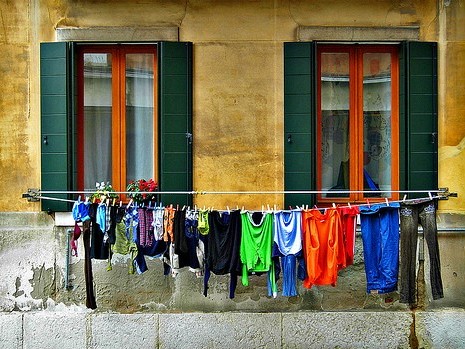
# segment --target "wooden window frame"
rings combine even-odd
[[[333,53],[349,53],[349,103],[350,161],[349,165],[350,179],[349,190],[354,191],[364,190],[363,163],[363,142],[357,141],[363,137],[363,53],[391,53],[391,150],[392,154],[391,167],[391,195],[387,198],[391,200],[397,200],[399,196],[397,192],[399,188],[399,83],[399,46],[386,44],[380,45],[369,44],[365,45],[324,44],[317,46],[317,55],[316,90],[317,94],[316,103],[317,112],[316,125],[316,168],[317,172],[316,177],[317,190],[321,190],[322,186],[321,172],[322,168],[321,156],[322,152],[321,143],[322,132],[321,123],[322,119],[321,102],[321,54],[329,52]],[[364,193],[352,192],[345,198],[326,198],[321,194],[317,195],[317,202],[324,204],[343,202],[365,202],[367,198]],[[385,198],[376,198],[370,197],[368,201],[377,202],[385,200]]]
[[[85,53],[104,53],[111,54],[112,60],[112,147],[111,151],[112,155],[112,174],[111,184],[116,191],[125,191],[127,186],[126,169],[126,105],[125,101],[126,95],[126,88],[125,84],[126,74],[125,68],[126,64],[126,54],[143,53],[149,53],[154,55],[153,66],[154,77],[153,98],[153,166],[154,181],[158,181],[158,156],[159,152],[158,147],[159,130],[158,121],[158,52],[157,45],[151,44],[129,45],[131,44],[97,45],[90,44],[79,46],[77,50],[77,125],[77,183],[79,191],[84,189],[84,175],[85,171],[84,164],[84,141],[85,137],[84,132],[84,62],[83,58]],[[124,201],[126,196],[122,195],[120,196]]]

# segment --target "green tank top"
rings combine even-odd
[[[273,220],[272,214],[267,212],[263,215],[261,222],[258,224],[254,223],[252,219],[252,212],[246,211],[241,213],[242,231],[240,250],[240,258],[243,266],[242,269],[242,283],[244,286],[248,286],[248,272],[268,272],[272,266]]]

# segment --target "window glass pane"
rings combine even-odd
[[[126,55],[126,148],[126,178],[127,182],[133,180],[154,178],[154,173],[154,105],[153,97],[154,91],[154,54],[147,54],[132,53]]]
[[[321,126],[321,168],[321,175],[322,190],[349,190],[350,181],[349,164],[350,145],[349,136],[349,53],[321,53]],[[348,197],[350,194],[329,194],[325,197]]]
[[[363,156],[364,190],[391,190],[391,173],[392,159],[391,136],[391,53],[363,53],[363,101],[364,135]],[[367,194],[364,196],[376,196],[389,197],[390,193],[384,193],[380,194]]]
[[[111,54],[101,53],[85,53],[84,58],[84,147],[84,188],[94,190],[96,181],[111,181],[112,178],[111,173],[112,166],[111,149],[112,145],[111,132],[112,104],[112,59]]]

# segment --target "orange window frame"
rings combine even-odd
[[[363,53],[389,53],[391,57],[391,149],[392,153],[391,162],[391,192],[388,199],[397,200],[399,196],[397,192],[399,188],[399,69],[398,46],[394,45],[329,45],[320,45],[317,50],[317,140],[316,144],[317,164],[317,174],[316,178],[318,191],[322,189],[322,161],[321,157],[322,151],[321,141],[322,137],[321,64],[321,53],[349,53],[349,137],[350,159],[349,165],[350,177],[349,186],[350,194],[343,198],[326,198],[321,194],[317,194],[317,202],[324,204],[342,202],[365,202],[366,198],[364,193],[356,192],[364,189],[363,165],[363,140],[363,132],[364,128],[363,121]],[[383,198],[370,197],[369,200],[373,202],[386,200]]]
[[[126,77],[126,54],[132,54],[137,53],[154,55],[153,65],[153,146],[153,165],[154,181],[158,179],[158,97],[158,68],[157,49],[156,45],[84,45],[78,47],[77,84],[78,91],[77,96],[78,105],[77,106],[77,183],[79,190],[84,190],[84,176],[85,172],[84,159],[84,143],[85,139],[84,126],[84,54],[93,53],[111,54],[112,60],[112,116],[111,127],[112,143],[111,156],[112,154],[111,184],[116,191],[125,191],[127,186],[126,169]],[[127,199],[125,195],[119,195],[123,200]]]

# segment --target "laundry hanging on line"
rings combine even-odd
[[[400,204],[387,203],[368,205],[357,205],[326,208],[251,211],[245,210],[214,210],[168,206],[117,206],[76,201],[73,207],[73,216],[77,222],[89,219],[91,227],[91,246],[90,251],[92,259],[107,259],[109,271],[113,253],[127,254],[131,256],[128,269],[129,273],[143,274],[147,269],[146,256],[160,259],[163,263],[165,275],[177,276],[180,269],[187,267],[195,276],[204,280],[204,296],[208,295],[208,283],[211,273],[218,275],[230,275],[229,297],[233,298],[239,275],[243,285],[247,286],[250,275],[267,275],[268,296],[276,297],[279,293],[277,280],[282,277],[282,296],[298,296],[297,279],[301,280],[304,288],[327,285],[336,286],[338,272],[354,262],[356,217],[360,214],[362,223],[366,214],[376,206],[397,211]],[[376,261],[378,251],[368,248],[369,240],[384,230],[378,226],[386,223],[382,220],[375,224],[362,224],[362,238],[364,242],[364,255],[367,278],[367,292],[386,293],[397,289],[398,254],[390,256],[392,260],[389,271],[385,263],[366,263],[372,260]],[[373,275],[392,275],[391,286],[384,288],[372,282]],[[397,239],[380,236],[373,239],[383,239],[393,252],[399,249],[398,228],[397,223]],[[405,289],[411,292],[412,286]]]

